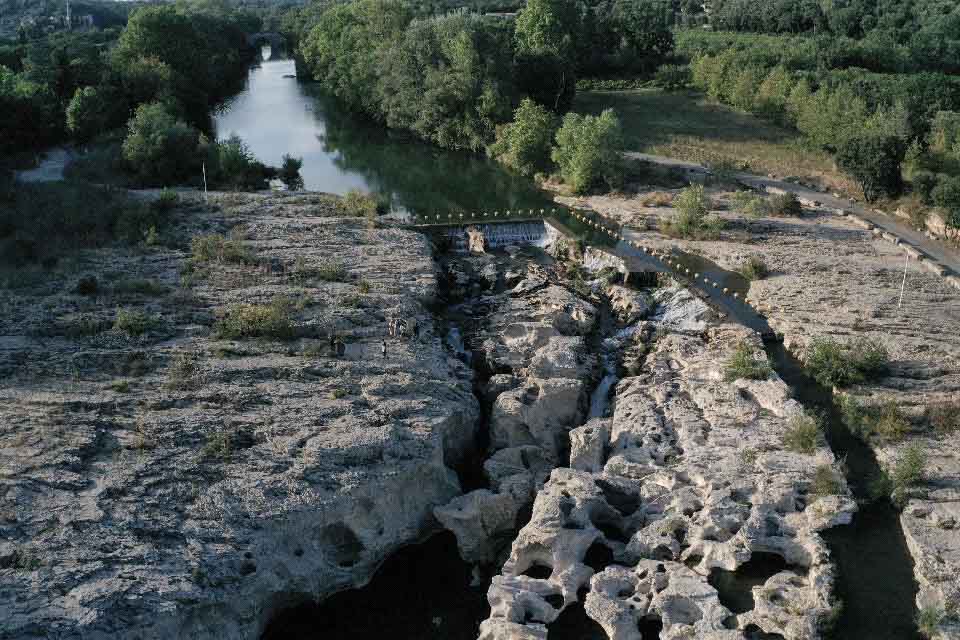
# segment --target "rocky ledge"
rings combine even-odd
[[[425,307],[436,294],[437,281],[429,245],[421,235],[392,229],[369,229],[361,219],[343,217],[334,198],[316,195],[221,196],[213,206],[182,205],[164,247],[90,252],[37,279],[0,290],[0,425],[0,638],[256,638],[276,610],[364,583],[389,553],[436,530],[432,510],[462,492],[453,467],[471,452],[479,413],[469,369],[448,353]],[[386,316],[418,320],[419,337],[389,338]],[[327,339],[331,330],[346,343],[343,356],[333,357]]]
[[[703,304],[681,289],[660,291],[657,314],[628,334],[650,351],[642,365],[617,385],[611,418],[596,418],[571,432],[571,468],[556,468],[537,495],[530,520],[513,543],[512,552],[487,593],[492,612],[481,628],[481,640],[541,640],[547,638],[554,622],[570,623],[569,612],[581,606],[599,636],[619,640],[650,638],[815,638],[832,617],[833,567],[820,531],[850,521],[856,509],[836,460],[822,441],[808,454],[785,450],[785,434],[804,412],[775,373],[765,380],[727,380],[723,365],[741,342],[760,353],[759,339],[741,327],[719,322]]]

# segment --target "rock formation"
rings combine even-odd
[[[830,450],[821,442],[812,455],[784,450],[783,438],[791,419],[804,414],[781,379],[724,381],[723,363],[741,340],[760,350],[759,340],[741,327],[719,323],[686,292],[668,289],[657,294],[661,306],[652,323],[657,331],[633,331],[636,341],[657,335],[641,371],[617,384],[612,419],[596,419],[571,432],[571,468],[556,468],[534,502],[532,518],[514,541],[510,557],[488,591],[491,613],[480,629],[482,640],[517,640],[548,637],[548,628],[566,607],[579,606],[615,640],[640,639],[643,624],[663,625],[659,638],[741,638],[760,632],[791,639],[817,637],[819,625],[830,615],[833,569],[819,531],[849,521],[855,509]],[[754,605],[740,608],[722,585],[723,577],[749,568],[769,571],[745,596]],[[815,472],[830,476],[826,489],[813,483]]]
[[[436,530],[432,510],[462,492],[452,467],[471,453],[479,413],[469,370],[445,349],[424,306],[434,298],[437,283],[429,243],[419,234],[391,229],[368,229],[357,219],[338,217],[334,201],[323,196],[293,194],[286,196],[228,196],[216,200],[227,212],[196,205],[172,236],[183,238],[216,232],[229,235],[249,253],[242,261],[186,262],[190,254],[178,249],[107,250],[88,256],[80,274],[66,266],[35,287],[1,290],[4,307],[19,311],[0,315],[0,423],[0,638],[255,638],[276,610],[365,583],[388,554]],[[275,303],[283,295],[276,314],[288,314],[289,338],[218,338],[215,319],[245,308],[272,319],[268,307],[230,307]],[[418,319],[420,340],[387,338],[387,314]],[[117,307],[143,313],[149,328],[137,333],[111,327]],[[101,284],[95,300],[73,292],[79,275],[94,275]],[[347,344],[344,357],[331,357],[327,337],[332,330]],[[124,284],[131,276],[152,286]],[[381,340],[387,339],[387,357],[380,356]],[[265,270],[250,262],[283,266]]]

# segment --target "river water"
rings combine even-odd
[[[353,189],[374,193],[394,211],[429,214],[546,207],[552,200],[530,180],[508,172],[496,163],[482,156],[439,149],[401,133],[384,131],[380,125],[348,113],[315,84],[297,80],[294,60],[271,57],[270,47],[265,47],[261,62],[250,69],[244,89],[222,105],[213,115],[217,136],[220,140],[237,133],[260,161],[277,167],[285,154],[303,158],[302,174],[306,189],[343,195]]]

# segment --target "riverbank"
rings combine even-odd
[[[920,587],[916,606],[941,620],[937,637],[956,637],[953,621],[943,615],[960,604],[956,578],[960,571],[960,535],[955,527],[960,497],[959,431],[936,432],[929,426],[927,411],[960,398],[960,341],[960,306],[956,290],[939,276],[909,260],[902,307],[899,302],[905,263],[901,249],[829,209],[806,209],[799,218],[747,218],[734,212],[730,193],[713,190],[715,212],[729,223],[717,240],[695,241],[669,238],[656,231],[658,221],[676,215],[669,206],[657,206],[643,193],[627,197],[595,196],[575,201],[626,225],[625,235],[643,238],[644,244],[662,248],[673,246],[702,255],[729,270],[740,270],[751,256],[762,259],[771,275],[751,283],[749,298],[766,315],[771,326],[784,335],[789,349],[800,355],[812,338],[823,335],[843,339],[862,336],[881,340],[892,354],[889,374],[876,383],[854,387],[847,391],[864,403],[877,404],[891,399],[906,412],[910,422],[909,434],[900,442],[870,441],[881,463],[892,469],[911,443],[920,444],[926,453],[922,487],[909,492],[900,519]]]

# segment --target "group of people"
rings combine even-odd
[[[394,338],[406,337],[410,332],[414,339],[419,339],[420,328],[415,318],[412,318],[408,321],[398,317],[392,316],[388,316],[386,320],[388,333],[389,337]],[[346,346],[344,341],[340,337],[336,336],[331,332],[329,335],[329,345],[331,354],[335,356],[343,356],[346,350]],[[385,359],[387,351],[387,342],[384,338],[381,345],[382,355]]]

